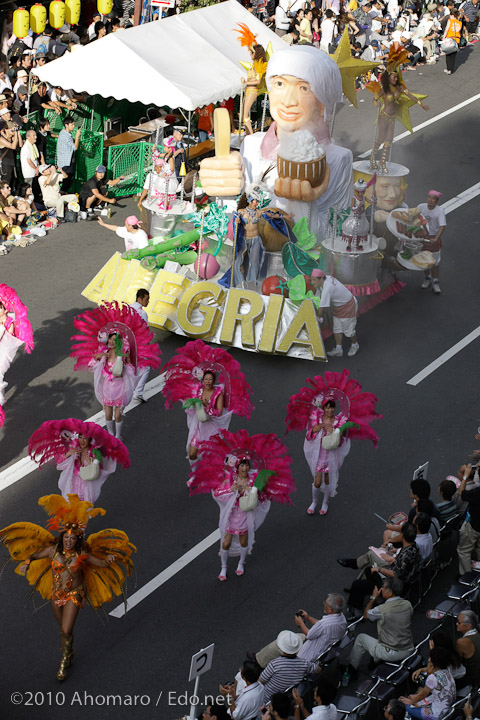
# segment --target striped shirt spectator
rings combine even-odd
[[[286,630],[280,633],[277,638],[277,644],[283,656],[273,659],[262,672],[259,679],[261,683],[265,686],[265,705],[269,702],[272,695],[278,692],[283,692],[289,688],[296,685],[302,681],[306,674],[310,673],[314,673],[318,671],[318,667],[316,663],[297,656],[302,643],[298,635],[290,631]]]

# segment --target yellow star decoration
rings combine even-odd
[[[379,65],[379,63],[357,59],[352,56],[347,28],[345,28],[340,41],[334,54],[331,56],[337,64],[341,74],[343,93],[356,108],[357,106],[355,83],[356,78],[367,73]]]
[[[256,70],[261,69],[259,61],[251,62],[244,62],[240,61],[240,65],[247,71],[247,73],[255,67]],[[257,90],[257,95],[267,94],[267,88],[266,86],[265,79],[266,63],[265,66],[265,70],[262,75],[260,84]],[[266,49],[266,62],[267,64],[270,58],[273,53],[273,49],[271,43],[269,43]]]
[[[399,121],[409,132],[413,132],[411,120],[409,112],[410,108],[415,105],[418,101],[422,102],[429,96],[420,94],[410,93],[414,99],[410,99],[403,91],[398,101],[398,108],[396,113],[396,117]]]

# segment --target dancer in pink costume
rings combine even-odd
[[[72,347],[71,357],[78,358],[73,370],[88,370],[94,373],[94,384],[96,397],[104,408],[107,430],[120,440],[123,421],[122,409],[131,402],[134,390],[139,378],[137,370],[149,367],[155,369],[161,365],[161,352],[158,344],[152,342],[153,334],[148,325],[135,310],[128,305],[121,305],[113,301],[75,317],[74,326],[79,333],[71,338],[76,342]],[[114,418],[116,425],[114,429]]]
[[[5,416],[2,407],[5,403],[5,390],[7,386],[4,377],[12,362],[19,347],[23,344],[27,353],[31,353],[34,345],[32,328],[27,316],[29,310],[20,300],[14,289],[4,284],[0,284],[0,427],[4,425]]]
[[[325,515],[328,510],[329,498],[336,495],[340,469],[350,449],[350,438],[363,438],[370,439],[376,447],[379,438],[370,425],[371,420],[383,417],[376,413],[376,396],[371,393],[362,392],[361,385],[351,377],[348,369],[341,372],[326,372],[324,377],[320,376],[306,379],[310,386],[305,386],[289,400],[286,420],[287,430],[306,431],[304,446],[304,454],[313,476],[312,493],[312,502],[306,512],[312,516],[315,512],[321,492],[324,496],[320,515]]]
[[[200,340],[188,342],[184,347],[178,349],[176,354],[166,365],[166,377],[163,392],[166,408],[170,409],[175,402],[181,401],[187,416],[188,435],[187,442],[187,456],[191,464],[197,459],[199,445],[221,431],[228,429],[233,414],[250,418],[253,407],[251,400],[251,389],[247,382],[238,362],[223,348],[212,348]]]
[[[58,484],[63,497],[68,500],[68,494],[76,494],[81,501],[87,501],[93,504],[97,501],[104,483],[115,470],[118,462],[127,469],[130,465],[129,451],[122,442],[95,423],[70,418],[63,420],[44,422],[32,435],[29,441],[29,456],[41,466],[54,461],[61,472]]]
[[[220,553],[221,567],[218,579],[224,582],[227,578],[227,564],[229,556],[240,556],[235,575],[242,576],[247,555],[251,553],[255,538],[255,532],[263,522],[270,508],[271,501],[291,504],[290,495],[295,490],[295,483],[291,473],[291,460],[286,447],[275,434],[258,434],[250,437],[244,429],[236,433],[223,431],[200,445],[200,455],[191,472],[190,495],[211,492],[220,509],[219,527],[221,535]]]

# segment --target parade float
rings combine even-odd
[[[133,302],[137,288],[149,288],[151,299],[147,312],[150,324],[182,335],[257,352],[326,360],[322,339],[332,333],[327,321],[321,328],[316,315],[320,299],[309,283],[312,271],[319,268],[346,286],[358,302],[359,315],[403,288],[393,271],[407,267],[422,245],[409,237],[410,219],[389,217],[393,211],[404,212],[407,168],[389,161],[395,118],[409,125],[408,109],[415,103],[422,105],[423,97],[407,92],[400,73],[405,58],[401,46],[392,48],[389,60],[386,85],[375,81],[370,88],[379,107],[371,162],[353,163],[352,151],[330,140],[336,110],[344,95],[356,106],[356,79],[374,69],[377,64],[352,58],[346,31],[333,57],[305,44],[261,52],[254,33],[246,25],[231,29],[233,43],[237,31],[252,60],[244,63],[239,49],[239,61],[248,73],[242,85],[240,115],[246,122],[247,136],[231,136],[228,110],[219,108],[214,112],[215,156],[203,160],[186,193],[184,175],[177,178],[169,171],[142,205],[154,218],[149,220],[151,243],[147,248],[122,254],[116,252],[82,292],[92,302],[114,301]],[[261,131],[250,133],[250,112],[253,96],[266,86],[271,120],[262,115]],[[170,197],[169,181],[180,185],[175,197]],[[205,204],[197,204],[196,191],[207,195]],[[231,150],[236,141],[241,150]]]

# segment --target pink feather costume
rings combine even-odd
[[[329,472],[330,496],[336,495],[340,469],[350,449],[350,438],[363,438],[371,440],[376,447],[379,438],[370,425],[371,421],[383,417],[376,412],[377,399],[375,394],[363,392],[360,384],[350,376],[349,370],[344,369],[342,373],[334,372],[326,372],[324,376],[317,376],[306,379],[309,385],[305,386],[296,394],[291,396],[288,404],[286,422],[287,430],[306,431],[304,446],[305,456],[313,477],[319,472]],[[340,408],[340,413],[336,415],[333,424],[334,428],[341,427],[347,420],[358,424],[359,428],[348,429],[348,436],[342,434],[339,448],[326,451],[322,446],[322,439],[326,433],[323,429],[314,434],[311,428],[322,421],[324,411],[321,406],[329,399],[333,399]],[[320,407],[315,404],[316,399]]]
[[[71,418],[63,420],[44,422],[32,435],[29,441],[29,456],[42,467],[48,463],[56,463],[57,467],[61,472],[58,484],[63,497],[68,500],[68,494],[77,494],[80,500],[95,503],[99,496],[104,483],[115,470],[118,462],[126,469],[131,465],[128,450],[124,444],[95,423],[82,421]],[[79,473],[81,465],[80,458],[75,455],[65,456],[69,449],[78,447],[78,438],[80,434],[90,438],[89,457],[92,461],[94,457],[93,451],[98,449],[102,456],[97,480],[86,481],[81,478]]]
[[[166,374],[165,384],[162,392],[165,398],[165,406],[169,410],[175,402],[185,402],[190,399],[202,397],[203,390],[202,379],[205,372],[210,369],[216,375],[216,383],[212,397],[204,408],[208,417],[207,421],[200,422],[195,408],[186,409],[188,432],[186,448],[188,453],[190,445],[198,448],[202,443],[223,430],[228,430],[232,414],[250,418],[253,407],[251,400],[251,389],[247,382],[238,362],[223,348],[212,348],[200,340],[190,342],[178,349],[175,355],[165,366]],[[217,399],[222,392],[224,396],[224,409],[220,412],[216,407]]]
[[[120,305],[114,301],[80,314],[74,320],[74,327],[79,333],[70,338],[77,343],[72,345],[71,357],[78,358],[73,370],[88,370],[94,373],[95,396],[103,406],[124,407],[130,403],[134,390],[139,378],[137,371],[147,367],[158,368],[161,363],[161,352],[158,344],[152,342],[153,336],[148,325],[135,310],[128,305]],[[121,334],[123,341],[123,353],[128,349],[130,353],[130,363],[123,361],[123,372],[121,377],[114,376],[111,371],[114,363],[107,360],[106,355],[99,360],[94,359],[96,354],[105,351],[108,335],[112,333]]]
[[[238,535],[248,532],[248,553],[251,553],[255,538],[255,532],[263,522],[270,508],[271,501],[291,504],[290,495],[295,490],[295,482],[291,473],[291,460],[286,447],[275,434],[259,434],[251,436],[243,429],[235,433],[223,431],[200,445],[201,454],[191,470],[190,495],[210,492],[219,506],[220,512],[219,525],[222,543],[226,533],[234,535],[229,552],[231,556],[240,554]],[[239,506],[240,492],[232,487],[237,478],[236,466],[240,460],[248,457],[251,464],[248,493],[251,489],[260,470],[267,469],[276,472],[269,480],[263,491],[258,493],[258,505],[253,511],[243,511]]]
[[[4,413],[1,406],[5,404],[5,390],[7,386],[4,377],[12,362],[19,347],[23,344],[27,353],[31,353],[34,345],[32,328],[28,318],[28,309],[20,300],[14,289],[4,284],[0,284],[0,301],[6,310],[6,316],[0,321],[0,427],[4,424]]]

